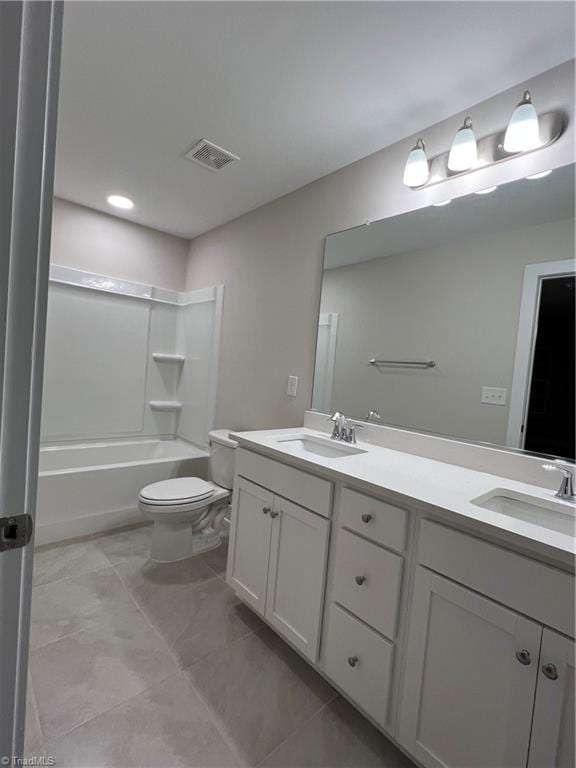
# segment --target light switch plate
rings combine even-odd
[[[293,375],[288,375],[286,394],[291,397],[296,397],[297,393],[298,383],[298,377]]]
[[[507,394],[507,388],[490,387],[486,386],[482,388],[481,399],[481,403],[485,404],[502,406],[506,404]]]

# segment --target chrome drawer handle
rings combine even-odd
[[[356,584],[360,586],[362,586],[366,581],[366,576],[356,576],[355,579]]]
[[[373,519],[373,515],[369,513],[363,513],[361,517],[362,521],[366,524],[370,523]]]
[[[531,661],[531,656],[528,650],[524,649],[516,652],[516,657],[519,662],[523,665],[530,665]]]
[[[352,667],[356,667],[359,661],[359,657],[355,655],[353,656],[349,656],[348,659],[348,664]]]
[[[264,506],[262,510],[263,514],[266,515],[271,512],[271,507]]]
[[[558,673],[557,668],[553,663],[548,663],[542,666],[542,672],[548,679],[553,680],[558,680]]]
[[[277,518],[279,516],[280,512],[275,510],[272,510],[270,513],[270,517],[273,519]]]

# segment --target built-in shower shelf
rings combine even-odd
[[[184,355],[168,353],[158,352],[154,352],[152,356],[155,361],[162,363],[182,364],[186,361]]]
[[[159,411],[179,411],[182,407],[182,403],[178,401],[160,401],[152,400],[154,401],[149,401],[149,405],[152,410]]]

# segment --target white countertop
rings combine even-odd
[[[337,479],[351,482],[368,490],[393,492],[426,505],[430,505],[544,546],[557,552],[574,554],[576,540],[573,536],[478,506],[471,501],[499,488],[548,501],[558,501],[549,489],[419,456],[398,451],[359,441],[356,446],[367,452],[334,458],[318,456],[311,458],[295,455],[288,445],[278,442],[280,438],[309,435],[326,438],[327,434],[305,427],[231,433],[241,446],[278,459],[312,472],[316,470],[327,471]],[[567,502],[560,502],[570,512],[574,515],[574,505]]]

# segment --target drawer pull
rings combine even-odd
[[[363,513],[361,517],[362,521],[366,524],[370,523],[373,519],[373,515],[369,513]]]
[[[530,665],[531,661],[531,656],[528,650],[524,649],[516,652],[516,657],[519,662],[523,665]]]
[[[553,680],[558,680],[558,674],[557,667],[551,663],[547,663],[542,666],[542,672],[548,679]]]
[[[272,510],[270,513],[270,517],[273,519],[277,518],[279,516],[280,512],[275,510]]]
[[[359,661],[359,657],[355,655],[353,656],[349,656],[348,659],[348,664],[352,667],[356,667]]]
[[[366,576],[356,576],[355,579],[356,584],[360,586],[362,586],[366,581]]]
[[[271,509],[270,507],[264,506],[262,510],[263,514],[266,515],[269,513],[270,513]]]

